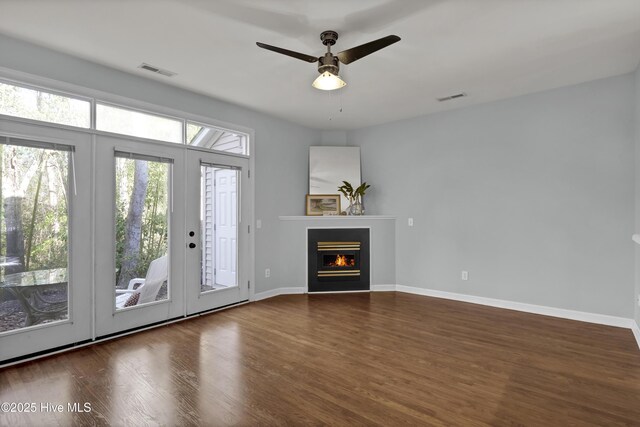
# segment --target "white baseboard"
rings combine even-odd
[[[273,297],[280,295],[295,294],[304,294],[306,290],[302,287],[284,287],[282,288],[278,288],[271,290],[254,294],[252,301],[257,301]]]
[[[633,321],[633,325],[632,325],[631,329],[633,333],[639,348],[640,350],[640,327],[637,322]]]
[[[640,328],[634,319],[613,316],[530,304],[477,296],[462,294],[430,289],[391,284],[371,285],[371,291],[378,292],[394,291],[420,295],[453,300],[531,313],[610,326],[626,328],[631,329],[640,349]],[[292,294],[305,294],[305,287],[283,287],[255,294],[252,301],[257,301],[281,295]]]
[[[619,317],[571,310],[516,302],[449,292],[423,288],[411,287],[398,285],[395,290],[402,292],[471,303],[525,312],[586,322],[618,327],[628,328],[632,328],[635,323],[633,319]]]
[[[377,285],[372,285],[371,287],[371,291],[378,292],[382,292],[395,291],[396,289],[396,285],[394,284],[381,284]]]
[[[343,294],[364,293],[369,293],[372,291],[368,290],[349,290],[345,291],[324,291],[310,292],[307,294],[312,295],[317,295],[336,294]]]
[[[305,294],[305,287],[284,287],[282,288],[278,288],[267,291],[254,294],[254,295],[251,301],[258,301],[277,296],[281,295],[294,294]],[[394,291],[396,290],[396,284],[385,284],[383,285],[371,285],[371,291],[379,292]],[[368,291],[345,291],[343,292],[322,292],[325,293],[342,293],[365,292],[370,292]]]

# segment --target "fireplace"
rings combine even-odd
[[[350,228],[348,229],[308,229],[308,292],[339,291],[369,290],[370,286],[369,247],[369,228]]]

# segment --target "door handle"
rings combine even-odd
[[[194,243],[189,243],[188,247],[192,249],[196,247],[196,244]]]

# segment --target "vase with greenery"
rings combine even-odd
[[[364,182],[358,187],[354,189],[352,185],[348,181],[343,181],[343,186],[338,187],[338,191],[344,195],[348,199],[350,204],[346,211],[348,215],[364,215],[364,207],[362,201],[367,189],[371,186]]]

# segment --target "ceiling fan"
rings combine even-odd
[[[331,53],[331,48],[336,42],[338,38],[338,33],[330,30],[321,33],[320,38],[323,44],[328,47],[325,56],[317,57],[281,48],[258,42],[256,43],[259,47],[305,61],[311,63],[319,62],[318,71],[321,75],[313,82],[312,86],[318,89],[325,90],[332,90],[339,89],[347,85],[339,76],[339,63],[349,64],[368,55],[386,47],[401,40],[401,38],[395,35],[390,35],[343,51],[335,55]]]

